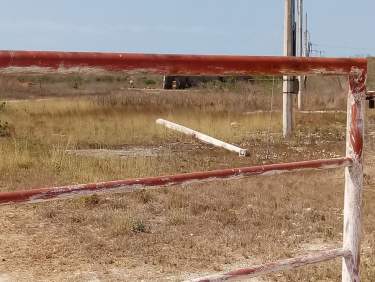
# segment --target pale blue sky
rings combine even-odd
[[[283,0],[140,0],[86,0],[32,0],[2,0],[2,14],[0,18],[0,49],[35,50],[110,51],[161,53],[178,53],[276,55],[282,55]],[[319,44],[316,48],[324,50],[326,56],[350,56],[375,54],[375,22],[374,18],[375,0],[305,0],[305,6],[310,18],[310,28],[313,43]]]

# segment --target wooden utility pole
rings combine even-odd
[[[297,49],[297,56],[303,57],[304,55],[303,32],[303,0],[297,0],[297,37],[296,41]],[[305,77],[303,76],[299,76],[298,79],[299,86],[298,97],[298,108],[299,110],[303,110],[304,81]]]
[[[297,16],[297,38],[296,42],[297,48],[297,55],[302,57],[303,55],[304,57],[304,53],[303,36],[304,38],[303,23],[304,11],[303,4],[303,0],[297,0],[297,10],[296,8]]]
[[[288,137],[292,134],[293,124],[293,109],[294,77],[284,76],[283,79],[283,135],[286,139]],[[295,56],[294,39],[294,29],[293,31],[294,23],[294,14],[295,0],[285,0],[285,6],[284,29],[284,56]]]

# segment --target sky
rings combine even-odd
[[[1,0],[2,5],[0,21],[0,50],[41,50],[86,51],[161,53],[263,55],[282,55],[284,0],[130,0],[60,0]],[[360,56],[375,55],[375,35],[373,30],[375,5],[375,0],[305,0],[305,10],[309,16],[309,28],[314,49],[324,51],[324,56]]]

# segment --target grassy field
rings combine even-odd
[[[281,107],[280,80],[253,83],[225,84],[215,83],[185,92],[144,91],[127,89],[128,78],[124,75],[92,74],[88,76],[75,76],[15,75],[0,82],[4,85],[2,96],[7,102],[0,112],[0,121],[9,123],[2,130],[4,136],[0,138],[0,191],[9,191],[27,188],[128,178],[288,161],[340,156],[345,153],[345,113],[307,114],[295,113],[296,130],[291,140],[286,141],[281,138],[280,112],[269,113],[272,104],[275,111]],[[98,195],[71,200],[32,205],[2,207],[0,243],[0,280],[21,281],[89,281],[179,280],[314,251],[323,248],[340,246],[342,234],[343,169],[320,172],[309,172],[269,177],[258,177],[234,181],[214,182],[126,194]],[[367,112],[369,136],[366,141],[366,188],[364,198],[364,231],[362,269],[363,281],[371,281],[375,274],[374,234],[375,182],[373,174],[375,162],[373,151],[375,147],[375,112]],[[324,109],[345,110],[346,84],[344,79],[330,77],[325,79],[311,78],[308,84],[307,109]],[[243,158],[199,143],[189,138],[169,131],[155,124],[156,118],[163,118],[180,123],[249,149],[251,157]],[[338,281],[340,273],[340,260],[330,263],[267,277],[258,281]],[[139,82],[142,87],[156,88],[159,82],[158,77],[147,78],[140,76]],[[110,150],[121,153],[107,155]]]

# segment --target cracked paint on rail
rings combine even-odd
[[[367,60],[356,58],[318,58],[255,56],[191,55],[178,55],[172,54],[168,55],[152,54],[120,53],[71,52],[35,51],[0,51],[0,68],[4,69],[14,67],[36,67],[49,68],[53,70],[77,68],[96,68],[114,71],[145,71],[164,74],[207,75],[274,75],[331,74],[344,75],[349,74],[353,66],[359,69],[367,69]]]
[[[130,192],[141,189],[153,189],[153,187],[162,187],[176,185],[188,184],[194,182],[210,181],[222,179],[233,179],[257,175],[271,175],[295,171],[310,169],[327,169],[343,167],[348,167],[352,165],[352,160],[348,158],[333,159],[306,161],[290,163],[274,164],[258,166],[209,171],[180,174],[168,176],[121,180],[115,181],[97,183],[74,185],[58,187],[45,188],[11,192],[6,192],[0,193],[0,205],[18,203],[24,203],[75,197],[88,194],[112,192],[116,190],[120,192],[125,190]]]
[[[303,256],[279,261],[250,267],[229,272],[222,274],[214,275],[206,277],[190,280],[190,282],[205,282],[228,281],[237,281],[252,278],[271,273],[294,269],[304,266],[314,264],[331,260],[341,257],[347,258],[351,256],[351,252],[347,250],[339,249],[329,250],[319,251],[313,254]]]

